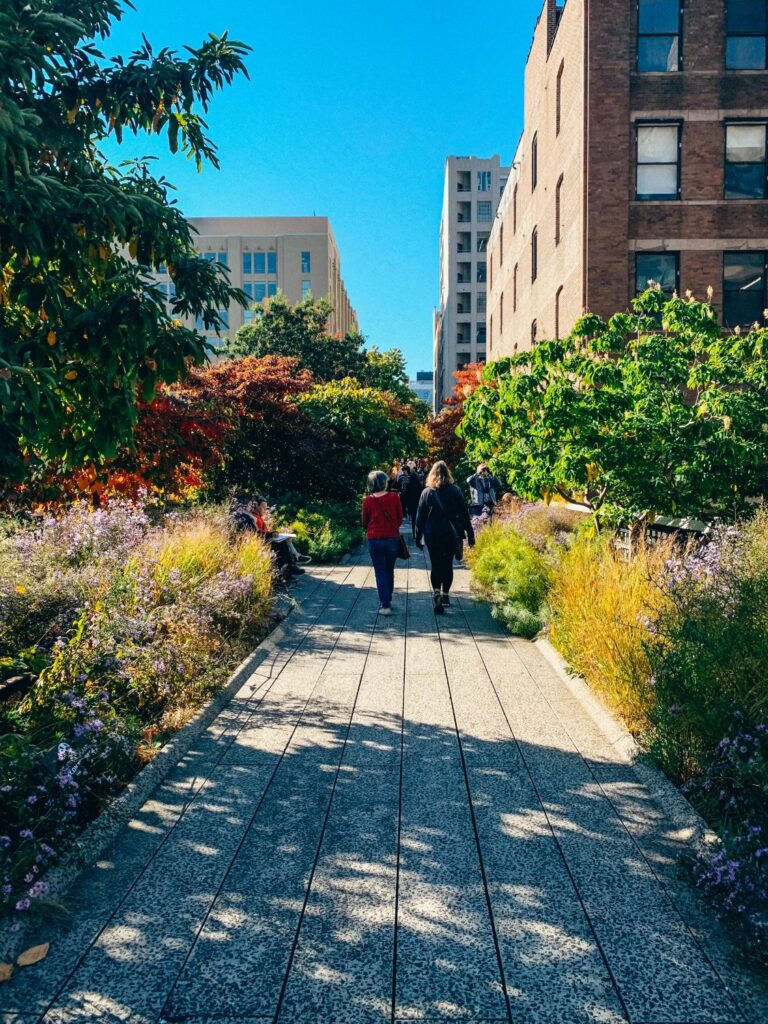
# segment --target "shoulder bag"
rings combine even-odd
[[[408,560],[411,556],[411,554],[404,536],[398,531],[398,544],[397,559]],[[387,511],[386,508],[382,508],[383,515],[390,522],[394,521]]]
[[[434,493],[436,503],[447,522],[449,527],[454,544],[454,553],[457,560],[461,561],[463,558],[463,534],[458,531],[454,523],[449,515],[446,511],[439,494],[439,490],[435,488]]]

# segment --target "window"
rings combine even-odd
[[[477,201],[477,223],[490,223],[492,220],[492,203],[489,201]]]
[[[266,273],[266,255],[262,252],[253,253],[254,267],[254,273],[258,275],[262,275]]]
[[[499,191],[500,195],[503,195],[509,178],[501,176],[500,179],[500,186]]]
[[[491,290],[493,287],[493,255],[491,252],[490,261],[490,284]]]
[[[531,347],[535,347],[537,339],[538,328],[536,319],[534,319],[531,324],[530,335]]]
[[[206,325],[205,327],[204,319],[202,314],[197,314],[195,321],[195,331],[199,333],[207,331]]]
[[[680,124],[657,124],[637,126],[637,173],[636,196],[637,200],[679,199],[679,168]]]
[[[480,346],[485,347],[486,343],[486,325],[484,321],[476,324],[476,337],[477,345]]]
[[[277,293],[278,287],[276,282],[268,282],[267,287],[267,297],[274,297]]]
[[[302,280],[302,300],[306,299],[311,294],[312,290],[312,285],[311,280]]]
[[[559,245],[561,238],[561,194],[564,177],[561,175],[557,182],[555,196],[555,244]]]
[[[726,124],[725,193],[725,199],[744,199],[751,198],[762,199],[766,197],[766,124]]]
[[[726,0],[726,65],[727,69],[746,70],[752,69],[761,70],[767,67],[768,45],[768,0]]]
[[[561,128],[562,94],[562,82],[564,70],[564,63],[562,61],[558,71],[556,83],[556,112],[555,121],[556,135],[559,135]]]
[[[254,300],[257,304],[263,302],[267,295],[267,287],[265,282],[254,282]]]
[[[301,274],[307,274],[311,273],[311,253],[308,251],[302,251],[301,256]]]
[[[485,313],[487,306],[487,292],[477,292],[477,298],[476,309],[478,313]]]
[[[487,279],[487,263],[484,261],[478,261],[476,268],[476,279],[477,283],[485,283]]]
[[[457,297],[457,314],[466,314],[471,313],[471,293],[467,292],[468,293],[460,293]]]
[[[478,235],[476,243],[477,253],[484,253],[487,251],[488,235]]]
[[[267,252],[267,275],[277,275],[277,252]]]
[[[493,349],[493,315],[491,315],[490,320],[489,336],[490,340],[490,346],[491,352]]]
[[[723,319],[727,327],[745,326],[763,322],[763,311],[768,304],[766,293],[766,260],[768,255],[764,252],[741,252],[724,252],[724,300]]]
[[[477,190],[480,192],[487,192],[491,190],[492,184],[492,172],[488,171],[477,171]]]
[[[225,251],[218,252],[209,250],[202,253],[203,257],[210,262],[215,262],[222,265],[227,265],[228,253]]]
[[[518,188],[517,183],[514,188],[513,195],[513,233],[517,233],[517,210]]]
[[[517,312],[518,286],[518,266],[516,263],[513,272],[513,312]]]
[[[500,298],[500,333],[503,334],[504,326],[504,294],[502,291]]]
[[[468,366],[471,361],[471,352],[457,352],[457,370],[459,371],[463,370]]]
[[[229,309],[220,309],[217,311],[220,322],[219,327],[220,330],[221,328],[228,329],[229,327]]]
[[[503,265],[504,251],[504,226],[502,221],[500,227],[500,231],[499,236],[500,240],[499,251],[499,263],[501,267]]]
[[[253,261],[252,258],[252,254],[249,252],[244,252],[242,255],[242,273],[245,275],[251,275],[253,271],[252,268]]]
[[[537,228],[534,227],[531,237],[531,278],[532,282],[536,280],[538,272],[538,237]]]
[[[636,253],[635,279],[635,295],[640,296],[652,283],[659,285],[666,296],[671,298],[674,292],[679,290],[679,253],[675,252],[649,253]]]
[[[538,178],[538,143],[537,132],[533,137],[531,145],[531,181],[532,191],[536,190]]]
[[[563,290],[563,286],[560,286],[557,291],[555,297],[555,338],[560,339],[560,313],[561,299]]]
[[[638,0],[638,35],[637,68],[638,72],[668,72],[680,70],[680,42],[681,0]]]

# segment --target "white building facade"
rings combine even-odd
[[[453,391],[455,371],[462,369],[469,363],[485,361],[487,348],[486,316],[488,280],[488,242],[510,169],[501,165],[500,156],[489,157],[451,156],[446,159],[443,204],[440,233],[440,303],[433,316],[434,411],[439,412],[443,402]]]

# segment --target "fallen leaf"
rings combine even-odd
[[[23,967],[32,965],[40,961],[46,957],[49,951],[49,943],[44,943],[27,949],[18,956],[16,961],[17,965]]]
[[[13,969],[13,964],[7,963],[0,963],[0,983],[9,980],[12,976],[14,968]]]

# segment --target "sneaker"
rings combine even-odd
[[[380,615],[388,617],[392,615],[391,607],[382,607],[378,610]]]
[[[443,614],[443,601],[442,596],[438,591],[433,594],[433,607],[435,614]]]
[[[442,605],[444,609],[451,607],[450,596],[447,594],[442,594]]]

